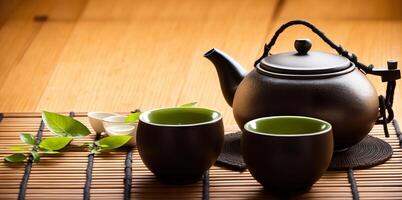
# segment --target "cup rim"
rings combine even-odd
[[[92,112],[87,112],[88,119],[89,118],[91,118],[95,119],[100,120],[102,121],[103,119],[108,117],[113,116],[119,115],[119,114],[112,112],[94,111],[90,111]],[[109,115],[109,114],[111,115],[103,118],[101,118],[97,116],[96,115],[98,114],[105,114]]]
[[[144,123],[156,126],[165,127],[187,127],[203,125],[210,124],[214,123],[222,119],[222,114],[219,112],[215,110],[207,108],[201,107],[164,107],[162,108],[158,108],[146,111],[140,114],[139,119],[139,121]],[[166,124],[154,123],[146,120],[145,117],[146,116],[155,111],[163,110],[167,110],[169,109],[192,109],[203,110],[207,111],[211,113],[217,113],[218,115],[215,119],[204,122],[187,124]]]
[[[332,130],[332,125],[328,122],[321,119],[311,117],[303,116],[295,116],[288,115],[284,116],[275,116],[263,117],[252,120],[248,122],[244,125],[244,129],[249,132],[255,134],[263,135],[264,136],[283,137],[304,137],[318,135],[324,134]],[[302,134],[277,134],[262,132],[252,130],[248,128],[249,124],[254,123],[257,121],[268,119],[276,119],[279,118],[287,118],[306,119],[316,121],[328,125],[326,126],[328,127],[323,130],[310,133]]]

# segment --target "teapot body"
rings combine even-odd
[[[401,77],[396,61],[392,60],[388,61],[388,69],[375,69],[373,65],[365,65],[357,60],[357,56],[331,41],[327,36],[311,23],[301,20],[293,20],[282,25],[275,33],[269,42],[265,44],[263,53],[254,63],[255,69],[248,74],[245,74],[240,64],[223,52],[217,49],[211,49],[203,55],[213,63],[217,71],[222,92],[228,104],[233,107],[233,112],[237,123],[242,130],[245,123],[251,120],[262,117],[284,115],[295,115],[308,116],[325,120],[331,123],[333,130],[335,150],[340,151],[348,148],[360,142],[370,131],[376,122],[383,124],[386,136],[388,132],[386,124],[392,120],[394,115],[392,110],[393,98],[397,80]],[[312,44],[308,38],[294,40],[295,51],[291,51],[273,54],[270,52],[280,34],[289,27],[295,25],[302,25],[308,27],[332,48],[336,50],[337,54],[320,51],[310,51]],[[387,83],[386,97],[378,96],[376,90],[363,73],[381,76],[382,81]],[[379,110],[379,97],[381,101],[381,114]]]
[[[264,73],[258,66],[243,78],[236,91],[233,102],[233,111],[236,122],[242,130],[245,123],[253,119],[261,117],[284,115],[293,115],[308,116],[322,119],[327,121],[333,125],[334,145],[335,150],[340,151],[348,148],[358,143],[368,134],[375,124],[378,114],[378,96],[376,91],[373,86],[360,70],[354,68],[345,73],[329,76],[307,77],[309,78],[279,76]]]

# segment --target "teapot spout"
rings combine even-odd
[[[223,52],[218,49],[214,48],[205,53],[204,56],[211,61],[214,65],[218,74],[221,88],[222,92],[227,103],[232,106],[235,93],[238,86],[245,76],[245,72],[241,65],[232,58]]]

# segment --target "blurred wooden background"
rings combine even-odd
[[[228,53],[251,71],[254,60],[260,55],[264,44],[281,24],[293,19],[306,19],[317,25],[334,41],[357,55],[363,63],[371,63],[377,66],[385,66],[388,58],[402,60],[402,0],[357,0],[353,1],[335,0],[320,1],[316,0],[133,0],[0,0],[0,112],[31,111],[128,111],[139,107],[144,110],[157,107],[172,106],[188,102],[198,101],[200,105],[223,111],[226,125],[235,124],[231,110],[226,104],[220,90],[214,67],[201,55],[211,48],[216,47]],[[333,51],[304,27],[295,27],[286,32],[273,49],[273,53],[292,50],[293,40],[299,37],[310,37],[313,41],[313,49]],[[395,110],[398,118],[402,119],[401,102],[401,82],[398,82]],[[380,93],[385,94],[385,85],[376,77],[369,77]],[[45,21],[39,20],[48,17]]]

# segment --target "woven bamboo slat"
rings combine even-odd
[[[85,148],[79,146],[85,142],[94,141],[95,133],[86,137],[75,140],[72,146],[63,151],[61,155],[51,155],[43,156],[40,163],[34,163],[30,172],[25,197],[29,199],[83,199],[84,186],[87,180],[86,174],[88,158],[88,153]],[[362,199],[402,199],[402,149],[399,144],[393,125],[389,124],[390,137],[385,139],[382,126],[376,125],[370,134],[385,140],[393,147],[394,151],[392,158],[383,164],[369,169],[359,170],[353,170],[355,180],[357,184],[358,195]],[[33,134],[37,132],[41,121],[40,113],[4,113],[4,117],[0,124],[0,189],[1,199],[16,199],[20,190],[20,185],[25,168],[25,164],[12,164],[4,162],[3,158],[13,152],[7,147],[13,145],[22,145],[19,139],[19,133],[26,131]],[[136,148],[132,155],[131,199],[200,199],[205,198],[203,181],[187,185],[166,185],[159,183],[142,162]],[[90,188],[90,195],[92,199],[124,199],[125,162],[127,153],[125,149],[120,149],[113,152],[95,155]],[[251,177],[248,171],[242,172],[231,171],[221,167],[213,166],[209,172],[209,190],[208,197],[212,199],[279,199],[266,191]],[[348,180],[348,175],[346,171],[328,171],[313,187],[309,192],[295,197],[299,199],[352,199],[351,185]],[[75,113],[75,117],[85,124],[89,125],[84,113]],[[45,128],[43,134],[43,138],[53,135]],[[227,130],[236,130],[236,127],[227,127]]]

